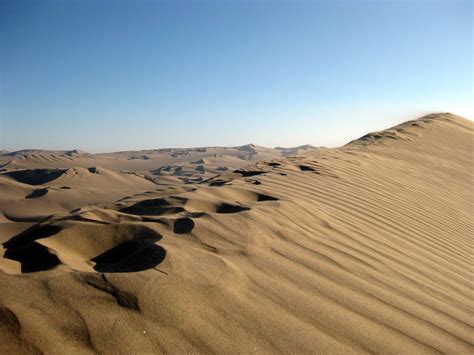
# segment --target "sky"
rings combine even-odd
[[[0,149],[13,150],[36,148],[47,149],[79,149],[91,152],[147,149],[168,147],[235,146],[250,143],[271,147],[310,144],[318,146],[339,146],[370,131],[383,129],[430,112],[452,112],[473,119],[473,2],[469,0],[330,1],[290,0],[175,0],[171,1],[149,0],[0,0]]]

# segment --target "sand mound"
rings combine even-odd
[[[19,170],[3,173],[2,175],[13,179],[18,182],[31,185],[43,185],[77,187],[112,188],[116,188],[119,186],[122,188],[152,188],[156,185],[143,177],[135,174],[125,174],[111,171],[106,169],[94,167],[85,168],[79,167],[66,169],[33,169]]]
[[[139,215],[157,215],[157,216],[176,213],[184,211],[182,207],[175,204],[180,204],[184,201],[171,197],[166,197],[168,198],[163,198],[144,200],[125,208],[121,209],[120,211],[125,213]]]
[[[121,188],[138,189],[146,189],[153,188],[157,185],[141,176],[134,174],[125,174],[108,170],[103,168],[93,167],[86,168],[78,167],[68,169],[57,179],[52,184],[55,186],[89,187],[100,188],[111,188],[115,189],[119,187]]]
[[[5,249],[4,258],[21,262],[21,272],[26,273],[49,270],[61,265],[66,266],[71,270],[106,272],[134,272],[156,267],[164,258],[166,253],[163,248],[154,243],[162,239],[158,232],[144,226],[129,224],[98,224],[94,223],[65,221],[46,224],[38,224],[21,233],[2,245]]]
[[[7,223],[14,222],[39,222],[51,215],[64,214],[72,210],[88,205],[102,203],[109,203],[121,198],[127,197],[157,187],[154,183],[137,174],[128,174],[113,172],[100,168],[72,168],[63,170],[55,169],[42,169],[22,170],[0,174],[0,214],[5,216]],[[9,226],[0,226],[0,230],[14,230]]]
[[[247,152],[252,154],[256,154],[258,153],[257,148],[258,147],[253,144],[247,144],[249,145],[244,145],[237,148],[240,151]]]
[[[62,216],[54,216],[4,243],[0,267],[0,341],[1,352],[86,353],[101,352],[128,353],[234,353],[391,353],[424,354],[435,353],[468,354],[474,352],[472,329],[472,237],[474,231],[472,181],[472,122],[453,115],[443,114],[426,117],[363,137],[341,148],[310,151],[301,156],[275,159],[205,180],[199,184],[144,192],[101,207],[90,206]],[[42,197],[25,200],[31,203],[48,197],[51,192]]]
[[[201,216],[207,213],[227,214],[232,213],[236,213],[250,210],[253,203],[267,201],[278,201],[277,197],[272,196],[261,193],[239,188],[217,189],[204,187],[189,193],[184,193],[174,196],[173,195],[154,199],[145,199],[120,209],[121,213],[143,216],[163,216],[179,214],[185,216]]]
[[[290,148],[278,147],[274,148],[281,151],[282,156],[286,157],[287,156],[292,156],[304,154],[309,151],[313,151],[321,149],[326,149],[322,147],[315,147],[311,145],[307,144],[308,145],[303,145]]]

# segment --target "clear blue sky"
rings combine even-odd
[[[356,0],[336,1],[218,0],[214,1],[88,0],[62,0],[50,1],[0,0],[0,148],[11,150],[30,148],[61,149],[78,148],[93,152],[148,148],[246,144],[250,142],[267,146],[293,146],[307,143],[330,146],[340,145],[369,131],[383,128],[430,111],[448,111],[472,117],[473,29],[473,2],[452,0],[360,1]]]

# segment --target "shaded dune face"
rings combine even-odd
[[[30,170],[21,170],[9,172],[3,174],[11,177],[17,181],[23,183],[31,185],[40,185],[45,183],[50,182],[58,178],[63,175],[66,170],[58,169],[32,169]]]
[[[41,225],[39,224],[12,238],[8,241],[3,244],[4,247],[8,249],[18,249],[26,246],[34,242],[39,239],[51,237],[61,231],[61,227],[53,225]]]
[[[98,256],[90,259],[97,264],[93,268],[99,272],[103,273],[124,272],[134,272],[141,271],[153,268],[162,262],[166,255],[165,249],[155,244],[156,239],[135,239],[122,243]]]
[[[44,188],[43,189],[39,189],[35,190],[25,197],[25,199],[35,198],[40,197],[45,195],[49,192],[48,189]]]
[[[241,212],[250,210],[250,208],[243,206],[235,205],[224,203],[223,203],[217,207],[216,212],[217,213],[228,214]]]
[[[134,272],[146,270],[155,267],[165,259],[166,253],[164,248],[156,244],[162,237],[155,231],[143,226],[121,226],[118,230],[113,224],[95,224],[80,222],[68,222],[68,224],[36,225],[2,244],[5,249],[4,258],[21,262],[21,273],[27,273],[51,270],[61,265],[65,265],[74,270],[79,266],[80,270],[87,268],[90,262],[94,263],[93,269],[98,272],[116,273],[121,272]],[[73,262],[70,255],[72,246],[76,248],[75,252],[79,254],[79,264],[75,254]],[[90,230],[86,238],[77,233],[86,227]],[[81,246],[87,247],[87,251],[81,253]]]
[[[267,201],[278,201],[278,198],[269,195],[261,194],[257,194],[257,200],[258,202]]]
[[[183,204],[186,202],[186,199],[177,198],[173,201],[169,199],[160,198],[158,199],[152,199],[141,201],[131,206],[122,209],[119,211],[126,213],[138,215],[158,215],[172,214],[184,211],[184,208],[180,206],[173,206],[173,202]]]
[[[192,231],[195,226],[194,222],[191,218],[187,217],[183,217],[185,218],[180,218],[175,221],[173,227],[174,233],[178,234],[182,234],[189,233]]]
[[[57,226],[45,225],[38,225],[14,237],[2,245],[6,248],[4,256],[5,258],[17,261],[21,263],[21,269],[22,273],[26,273],[38,271],[43,271],[53,269],[61,263],[58,257],[47,248],[35,241],[39,239],[47,238],[56,234],[62,229]]]
[[[239,170],[235,170],[234,173],[242,174],[240,175],[243,177],[249,177],[254,176],[261,175],[265,173],[266,173],[266,171],[252,170],[245,170],[241,169]]]
[[[26,273],[50,270],[61,264],[60,259],[45,247],[37,243],[33,242],[21,247],[8,249],[4,253],[5,258],[17,261],[21,263],[21,272]]]

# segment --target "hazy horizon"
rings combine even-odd
[[[379,130],[431,112],[451,112],[472,119],[472,1],[394,1],[390,2],[348,1],[333,2],[323,1],[135,1],[4,1],[0,2],[0,149],[11,151],[23,149],[78,149],[93,153],[178,147],[235,146],[252,143],[265,147],[311,145],[333,147],[340,146],[370,131]]]
[[[97,154],[118,153],[130,151],[141,151],[156,150],[175,149],[177,150],[182,149],[205,148],[223,147],[221,148],[230,147],[239,147],[249,145],[253,145],[271,149],[284,148],[296,148],[306,146],[312,146],[318,148],[336,148],[344,145],[366,134],[375,131],[373,130],[369,130],[362,134],[351,138],[347,141],[339,145],[326,146],[324,145],[319,145],[308,143],[302,143],[297,145],[289,146],[276,145],[272,146],[265,146],[254,142],[250,142],[234,145],[210,145],[188,146],[160,146],[134,149],[116,150],[90,150],[73,147],[67,147],[52,149],[48,149],[40,147],[34,147],[14,149],[14,150],[5,149],[0,146],[0,151],[3,154],[32,150],[49,151],[72,151],[76,150],[81,152],[93,154]],[[420,116],[408,118],[392,124],[395,125],[413,119],[419,118]],[[379,130],[387,129],[391,127],[386,126]],[[429,115],[436,112],[428,112]]]

